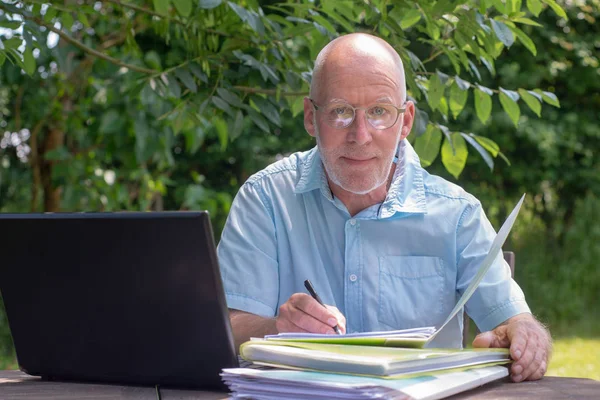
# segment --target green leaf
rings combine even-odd
[[[186,17],[186,18],[190,16],[193,8],[192,1],[190,0],[174,0],[173,3],[177,11],[181,16]]]
[[[415,107],[415,120],[413,124],[412,130],[417,137],[421,135],[426,131],[429,120],[428,114],[424,111],[417,107]]]
[[[491,1],[496,9],[502,14],[508,14],[507,12],[505,3],[501,0],[491,0]]]
[[[500,21],[494,19],[490,19],[491,24],[494,31],[499,40],[507,47],[509,47],[513,44],[515,39],[513,33],[507,25]]]
[[[69,12],[64,12],[62,13],[61,14],[61,23],[64,30],[70,31],[73,25],[74,21],[72,14]]]
[[[517,127],[520,115],[520,109],[516,101],[508,95],[503,91],[501,91],[499,97],[501,105],[515,125]]]
[[[233,140],[240,136],[242,132],[243,126],[244,117],[242,111],[238,110],[233,124],[230,130],[229,131],[230,139]]]
[[[449,106],[453,116],[455,120],[463,109],[467,101],[468,95],[468,90],[462,90],[456,82],[450,87],[450,99]]]
[[[528,35],[518,28],[514,28],[510,27],[511,31],[515,34],[521,43],[535,56],[537,55],[537,50],[535,45]]]
[[[429,81],[428,100],[430,107],[434,110],[438,108],[440,101],[444,91],[444,87],[438,75],[434,73],[431,77]]]
[[[156,12],[163,15],[167,15],[169,11],[169,0],[153,0],[154,8]]]
[[[231,105],[235,107],[242,108],[244,105],[241,99],[234,93],[224,88],[218,88],[217,91],[218,95],[227,102]]]
[[[460,135],[470,144],[475,148],[482,157],[491,170],[493,170],[494,165],[494,161],[488,151],[475,140],[472,134],[470,135],[461,132]]]
[[[406,13],[402,18],[400,22],[400,27],[404,30],[409,28],[417,23],[421,20],[421,12],[416,9],[412,9]]]
[[[26,47],[23,54],[23,59],[25,68],[25,72],[30,76],[32,76],[35,71],[36,68],[36,64],[35,59],[33,55],[32,50],[30,47]]]
[[[215,126],[217,134],[221,147],[221,151],[223,151],[227,148],[228,140],[228,130],[227,123],[221,118],[215,117],[217,118],[213,118],[213,125]]]
[[[491,113],[492,107],[492,101],[490,95],[481,90],[474,91],[475,97],[475,105],[476,113],[481,122],[485,124],[489,117]]]
[[[538,0],[527,0],[527,7],[531,13],[538,17],[542,10],[542,3]]]
[[[553,93],[545,91],[543,91],[539,89],[534,89],[534,93],[535,92],[542,96],[542,98],[545,102],[558,108],[560,108],[560,104],[558,99],[556,95]]]
[[[85,13],[83,12],[79,13],[78,13],[77,17],[80,22],[87,28],[91,28],[90,22],[89,21]]]
[[[535,114],[539,117],[541,117],[541,104],[538,98],[537,98],[524,89],[519,88],[518,91],[521,96],[523,100]]]
[[[277,126],[281,127],[281,121],[279,112],[273,104],[267,100],[260,97],[253,97],[252,101],[253,101],[261,112],[266,117]]]
[[[415,139],[415,150],[419,156],[422,167],[426,167],[432,164],[435,160],[440,151],[440,147],[442,139],[442,133],[440,129],[434,125],[428,125],[425,133]]]
[[[455,132],[450,135],[451,143],[447,137],[442,146],[441,155],[442,162],[448,172],[457,179],[458,179],[466,164],[468,154],[468,150],[464,138],[458,133]]]
[[[48,23],[52,22],[52,20],[57,14],[57,9],[54,7],[50,6],[46,9],[46,13],[45,13],[43,18],[44,22],[48,22]]]
[[[426,29],[427,33],[433,40],[437,40],[439,39],[441,34],[438,25],[434,22],[436,21],[431,21],[431,19],[426,19]]]
[[[499,87],[499,91],[504,93],[509,97],[515,102],[517,102],[520,98],[519,94],[517,92],[505,89],[501,87]]]
[[[544,26],[528,18],[522,17],[516,17],[512,19],[513,22],[517,22],[523,24],[538,27],[542,27]]]
[[[181,96],[181,89],[174,76],[166,77],[169,91],[169,94],[173,97],[179,99]]]
[[[235,117],[235,114],[229,105],[226,101],[217,96],[213,96],[212,99],[213,104],[218,108],[230,115],[231,117]]]
[[[468,90],[471,85],[469,82],[462,79],[458,76],[458,75],[454,77],[455,79],[455,81],[459,88],[463,90]]]
[[[326,19],[320,15],[318,14],[314,14],[316,15],[312,15],[313,20],[322,26],[329,32],[332,34],[337,35],[337,32],[332,24]]]
[[[153,50],[147,52],[144,56],[144,60],[147,65],[152,68],[157,70],[161,70],[162,68],[161,64],[161,60],[157,52]]]
[[[474,135],[472,133],[471,136],[475,138],[476,141],[490,153],[491,153],[493,157],[496,157],[499,153],[499,147],[497,143],[496,143],[492,140],[486,137]]]
[[[239,16],[241,20],[249,24],[251,28],[262,36],[265,32],[264,24],[256,12],[247,10],[247,9],[232,2],[228,2],[228,4],[233,11]]]
[[[555,0],[543,0],[544,2],[545,3],[549,5],[556,14],[560,17],[564,19],[568,19],[568,18],[564,10],[561,6],[557,4]]]
[[[270,132],[268,124],[264,118],[255,110],[253,108],[249,107],[247,110],[250,117],[255,124],[261,129],[267,133],[269,133]]]
[[[177,68],[174,72],[175,76],[183,83],[185,87],[191,91],[192,93],[196,93],[197,91],[197,87],[196,83],[194,79],[188,70],[183,68]]]
[[[201,68],[198,64],[192,63],[188,65],[189,69],[196,78],[205,83],[208,83],[208,79],[205,73],[203,72],[202,72]]]
[[[199,7],[203,9],[210,9],[215,8],[220,5],[222,4],[222,0],[199,0],[198,3]],[[178,0],[174,0],[176,1]]]
[[[304,98],[301,96],[297,96],[292,105],[291,104],[291,109],[293,117],[295,117],[299,114],[304,110]]]

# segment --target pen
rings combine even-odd
[[[326,307],[324,303],[322,301],[319,296],[316,292],[310,281],[308,279],[304,281],[304,284],[306,288],[312,297],[320,304],[324,307]],[[342,334],[341,333],[337,325],[333,326],[334,331],[338,334]]]

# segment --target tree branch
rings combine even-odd
[[[83,51],[99,58],[110,62],[116,65],[124,67],[134,71],[146,74],[156,74],[158,71],[130,64],[128,64],[89,47],[66,34],[61,30],[56,28],[52,25],[46,23],[38,17],[30,17],[23,15],[24,18],[29,19],[55,33],[62,39]]]
[[[232,86],[236,89],[246,93],[255,93],[272,95],[276,95],[278,91],[274,89],[264,89],[256,88],[241,86]],[[308,92],[283,92],[279,92],[281,96],[305,96],[309,94]]]

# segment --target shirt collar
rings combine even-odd
[[[405,139],[399,142],[397,154],[398,160],[392,181],[385,200],[380,208],[379,218],[387,218],[393,216],[396,212],[407,213],[419,213],[423,214],[427,212],[423,178],[424,171],[420,164],[418,156],[408,141]],[[307,156],[299,166],[300,178],[295,187],[295,193],[299,194],[318,189],[328,200],[332,201],[333,197],[328,183],[318,148],[315,147],[308,152]]]

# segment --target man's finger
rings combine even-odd
[[[511,356],[515,361],[511,367],[511,376],[514,382],[518,382],[524,380],[523,374],[524,376],[525,372],[531,374],[532,371],[528,369],[533,362],[537,350],[537,346],[534,340],[528,340],[523,338],[525,345],[522,345],[523,350],[517,350],[522,352],[522,353],[519,359],[515,359],[516,355],[514,355],[513,347],[511,345]]]
[[[538,372],[541,366],[545,359],[545,355],[544,351],[540,346],[536,346],[535,353],[531,363],[527,366],[524,369],[520,376],[521,380],[526,380],[530,379],[531,375],[532,375]]]
[[[344,316],[336,307],[328,305],[326,305],[327,308],[332,312],[333,312],[337,319],[337,325],[341,333],[344,334],[346,333],[346,320]]]
[[[493,347],[492,345],[495,339],[495,335],[492,331],[488,331],[480,334],[475,337],[472,344],[474,348],[488,348]]]
[[[331,325],[315,317],[314,315],[307,312],[305,310],[292,305],[289,310],[289,320],[300,328],[312,333],[333,334],[335,333]],[[316,305],[328,312],[325,308],[315,301]],[[337,321],[334,316],[328,317],[333,319],[334,323]],[[312,310],[309,306],[308,310]]]
[[[506,333],[506,327],[501,326],[491,331],[484,332],[476,336],[473,342],[473,347],[480,348],[504,348],[508,347],[509,343]]]
[[[521,326],[518,326],[509,332],[510,344],[510,352],[512,360],[519,361],[523,357],[526,352],[529,345],[528,340],[528,331]],[[533,356],[533,353],[530,355]]]
[[[293,305],[307,314],[327,325],[331,328],[337,324],[338,320],[335,314],[330,310],[326,307],[323,306],[310,296],[306,295],[304,296],[295,298]]]

